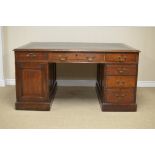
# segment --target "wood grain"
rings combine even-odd
[[[112,65],[111,64],[109,65],[105,65],[105,70],[104,70],[106,75],[136,75],[137,73],[137,65],[128,65],[130,64],[126,65],[127,64],[120,65],[116,64]]]
[[[56,63],[97,63],[97,82],[96,87],[97,93],[101,107],[102,111],[137,111],[136,98],[137,77],[138,71],[138,59],[140,51],[132,48],[124,44],[118,43],[64,43],[60,42],[56,43],[41,42],[43,43],[34,42],[15,49],[16,84],[16,109],[21,110],[50,110],[51,101],[54,99],[57,84],[56,79]]]

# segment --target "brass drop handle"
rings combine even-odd
[[[119,70],[119,73],[124,73],[124,70]]]
[[[125,94],[116,94],[115,96],[119,98],[125,97]]]
[[[117,94],[115,95],[118,101],[121,101],[125,96],[125,94]]]
[[[28,57],[36,57],[36,54],[32,53],[29,53],[25,55]]]
[[[64,61],[68,58],[63,56],[64,55],[59,55],[59,59],[60,61]]]
[[[68,58],[64,57],[60,57],[61,62],[62,61],[64,61]]]
[[[118,70],[119,73],[123,73],[128,69],[124,68],[121,68],[119,69]]]
[[[125,62],[126,60],[126,56],[122,57],[124,56],[119,56],[117,59],[117,61],[121,62]]]
[[[122,86],[123,85],[126,83],[123,81],[116,81],[118,85]]]
[[[89,61],[93,61],[94,57],[87,57],[88,62]]]

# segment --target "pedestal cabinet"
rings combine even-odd
[[[102,64],[98,64],[97,67],[97,91],[99,95],[100,102],[102,111],[135,111],[137,110],[136,99],[137,77],[138,69],[138,53],[129,53],[125,54],[120,53],[117,53],[113,54],[105,54],[105,61],[108,63]]]
[[[55,90],[56,84],[56,64],[41,63],[31,62],[17,62],[16,65],[16,92],[17,96],[16,109],[37,110],[50,110],[50,106],[49,102],[51,102],[52,97],[54,97]]]

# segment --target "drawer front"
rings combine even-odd
[[[15,55],[16,61],[22,61],[27,60],[25,61],[31,60],[29,61],[34,60],[47,60],[47,53],[35,52],[23,52],[19,53],[21,52],[17,53],[16,51]]]
[[[105,79],[106,86],[105,84],[106,88],[121,88],[132,87],[136,87],[136,78],[137,80],[136,76],[106,76],[106,81]]]
[[[49,53],[48,57],[49,61],[62,63],[69,62],[104,62],[104,54],[88,53]]]
[[[137,75],[137,65],[128,65],[122,64],[124,65],[120,65],[114,64],[116,65],[105,65],[105,75]]]
[[[135,93],[136,93],[135,89],[130,88],[128,89],[106,89],[104,93],[106,94],[104,94],[105,98],[104,96],[105,101],[104,101],[105,103],[118,104],[133,104],[135,101]]]
[[[135,54],[124,54],[118,53],[115,53],[111,54],[106,54],[105,57],[105,61],[107,62],[111,62],[126,63],[134,63],[138,62],[138,54],[134,53]]]

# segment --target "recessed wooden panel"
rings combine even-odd
[[[111,65],[105,65],[105,75],[137,75],[137,65],[127,65],[123,64],[125,65],[111,64],[113,65],[109,64]]]
[[[128,89],[106,89],[104,93],[104,101],[105,103],[116,104],[126,104],[124,105],[129,104],[134,104],[135,100],[135,89],[131,88],[126,88]]]
[[[107,62],[111,62],[126,63],[137,63],[138,61],[138,55],[134,53],[127,54],[121,53],[113,53],[109,54],[105,54],[105,61]]]
[[[108,88],[117,88],[132,87],[136,87],[136,76],[106,76],[105,84],[106,82],[105,87]]]
[[[36,63],[31,62],[31,63],[26,62],[24,63],[16,63],[17,74],[16,77],[18,98],[21,101],[44,101],[48,99],[47,97],[48,95],[48,91],[47,82],[48,84],[47,77],[47,70],[48,64]]]
[[[24,81],[22,91],[22,96],[28,96],[32,97],[37,96],[42,96],[42,75],[41,70],[28,69],[24,69],[22,72],[22,80]]]

